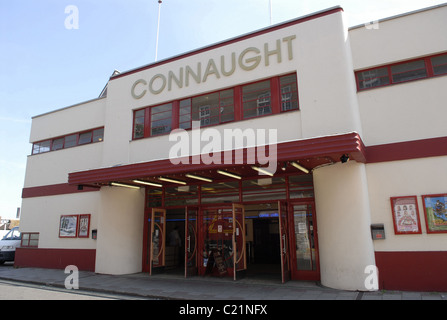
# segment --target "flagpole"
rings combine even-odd
[[[157,31],[156,42],[155,57],[155,61],[157,61],[158,51],[159,32],[160,24],[160,18],[161,6],[162,0],[158,0],[159,7],[158,8],[158,20]]]
[[[272,0],[269,0],[269,4],[270,18],[270,25],[272,25]]]

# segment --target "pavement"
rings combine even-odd
[[[119,295],[123,296],[165,300],[180,300],[197,301],[214,300],[231,301],[254,300],[258,301],[263,300],[447,300],[447,292],[419,292],[397,291],[353,291],[337,290],[325,287],[318,282],[296,281],[290,281],[282,284],[280,280],[257,279],[247,278],[235,281],[229,278],[199,277],[184,278],[181,274],[161,274],[150,276],[146,273],[140,273],[125,275],[107,275],[84,271],[79,271],[79,290]],[[70,274],[58,269],[28,268],[16,268],[6,265],[0,266],[0,279],[57,288],[65,288],[65,281]]]

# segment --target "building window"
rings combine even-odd
[[[172,115],[172,103],[166,104],[154,107],[151,107],[151,136],[153,136],[168,133],[171,131]]]
[[[69,135],[65,137],[64,148],[67,148],[72,147],[77,145],[77,134],[72,134],[74,135]]]
[[[36,248],[38,247],[39,237],[39,233],[22,233],[21,236],[21,247],[32,247]]]
[[[296,74],[288,75],[280,78],[281,96],[281,111],[295,110],[298,109],[298,100],[297,81]]]
[[[445,55],[442,55],[434,57],[431,58],[431,62],[433,69],[434,76],[435,75],[447,74],[447,54],[443,54]]]
[[[39,142],[34,142],[32,152],[33,155],[50,151],[55,151],[72,147],[80,145],[89,144],[95,142],[99,142],[103,141],[104,128],[95,129],[83,132],[72,134],[65,136]]]
[[[364,89],[377,87],[385,85],[387,85],[390,83],[388,73],[388,69],[389,68],[385,67],[383,68],[379,68],[371,70],[369,70],[357,73],[358,83],[359,89]]]
[[[191,127],[191,99],[187,99],[180,101],[179,110],[179,128],[184,129],[190,129]]]
[[[440,75],[447,74],[447,54],[443,54],[441,55],[431,56],[423,58],[380,67],[356,72],[356,76],[357,86],[359,91],[367,89],[401,83],[415,80],[428,78]]]
[[[272,114],[299,109],[299,104],[296,74],[290,74],[250,84],[237,86],[227,89],[184,99],[157,106],[150,106],[142,109],[134,110],[133,119],[133,139],[136,139],[170,133],[174,129],[192,129],[192,121],[198,121],[201,127],[210,126]]]
[[[192,121],[200,121],[200,126],[205,126],[214,125],[227,122],[234,120],[234,100],[233,89],[231,89],[191,98],[191,116]]]
[[[242,87],[243,103],[243,118],[245,119],[265,115],[272,113],[271,102],[271,97],[270,80],[247,85]]]
[[[44,141],[33,144],[33,149],[32,153],[34,154],[47,152],[50,151],[51,141],[52,140],[48,140]]]
[[[104,128],[100,128],[93,131],[93,135],[92,142],[99,142],[103,141],[104,133]]]
[[[135,111],[134,116],[134,128],[133,135],[134,139],[136,139],[144,137],[144,129],[145,115],[145,111],[144,109],[142,110]]]
[[[425,64],[424,60],[420,60],[391,66],[391,70],[392,78],[393,83],[397,83],[407,81],[423,78],[427,77],[427,73]]]
[[[80,145],[90,143],[92,142],[92,133],[91,131],[89,132],[82,133],[79,135],[79,139],[78,144]]]
[[[54,139],[53,141],[51,150],[53,151],[58,150],[64,148],[64,138],[57,138],[59,139]]]

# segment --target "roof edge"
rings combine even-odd
[[[215,43],[183,53],[155,62],[139,67],[122,72],[119,74],[110,76],[110,80],[114,80],[123,77],[152,68],[178,60],[223,46],[238,42],[257,36],[293,25],[301,23],[339,12],[345,10],[340,6],[335,6],[296,18],[289,20],[244,34]]]
[[[57,109],[40,114],[30,117],[33,119],[44,116],[61,111],[71,108],[76,107],[80,105],[89,103],[100,100],[106,99],[108,97],[99,97],[97,98],[91,99],[86,101],[80,102],[73,105],[67,106]]]
[[[447,2],[445,3],[436,5],[411,11],[405,13],[399,14],[392,16],[376,20],[373,21],[378,23],[396,19],[419,13],[436,9],[447,6]],[[369,21],[362,24],[361,24],[354,26],[348,28],[349,31],[365,27],[366,23],[367,24],[371,22]]]

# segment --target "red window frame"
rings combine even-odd
[[[149,117],[150,117],[149,121],[150,125],[150,136],[156,136],[166,134],[172,131],[173,111],[173,106],[174,106],[173,102],[169,102],[167,103],[166,103],[155,106],[150,107],[150,113]],[[170,125],[170,130],[159,132],[161,133],[154,133],[154,129],[162,128],[165,125],[159,126],[161,125],[154,126],[153,124],[160,121],[167,120],[167,119],[171,119],[171,121],[169,121]],[[170,104],[170,110],[154,111],[157,107],[169,106]],[[169,117],[166,113],[170,113]],[[162,116],[159,119],[158,116]]]
[[[156,105],[133,110],[132,140],[137,140],[143,138],[168,134],[173,130],[179,128],[187,130],[191,129],[193,118],[195,118],[193,110],[194,106],[194,99],[196,98],[218,94],[218,106],[219,110],[218,115],[212,116],[210,111],[210,118],[215,117],[219,117],[218,122],[206,124],[202,123],[201,127],[213,126],[232,122],[266,116],[286,112],[299,110],[299,102],[296,73],[290,73],[237,86],[177,100]],[[249,117],[244,117],[243,103],[243,88],[247,86],[262,82],[269,81],[270,87],[270,104],[271,112],[267,114],[261,114]],[[170,131],[157,134],[152,134],[151,130],[152,124],[152,108],[167,104],[172,103],[171,127]],[[234,116],[232,120],[226,119],[222,116],[231,114],[231,112],[221,114],[220,107],[232,107]],[[144,122],[143,135],[136,135],[136,126],[138,118],[145,119],[139,122]],[[232,103],[221,104],[228,97],[222,97],[223,93],[232,89]],[[291,104],[292,108],[283,111],[284,94],[290,95],[290,100],[286,102]],[[281,84],[281,79],[291,76],[294,76],[294,80],[287,82]],[[290,86],[290,91],[284,92],[281,90],[287,86]],[[140,114],[144,109],[144,116]],[[211,108],[216,108],[216,105]]]
[[[102,142],[104,139],[104,127],[99,127],[97,128],[91,129],[69,134],[66,135],[40,141],[34,142],[33,145],[31,154],[33,155],[50,152],[69,148],[77,146],[89,144],[98,142]],[[80,143],[80,136],[86,134],[90,133],[90,138],[89,142]],[[66,138],[70,137],[75,135],[75,144],[68,146],[66,144]],[[48,150],[44,151],[39,150],[43,147],[40,144],[49,142]],[[62,140],[62,147],[55,148],[55,140]],[[102,130],[102,135],[95,134],[98,130]],[[60,147],[60,142],[56,144]],[[97,141],[94,140],[96,136]],[[98,138],[101,137],[103,138]]]
[[[254,118],[273,114],[274,104],[275,88],[275,84],[272,84],[273,80],[269,79],[267,80],[261,80],[253,83],[247,84],[242,86],[242,107],[241,105],[243,119],[250,119]],[[254,87],[251,91],[244,92],[244,88],[252,87],[262,83],[268,83],[268,87],[262,88],[258,88]],[[258,105],[261,103],[267,103],[261,101],[263,95],[265,95],[266,100],[268,96],[268,105]],[[265,110],[265,108],[269,108],[271,112],[260,114],[259,110]],[[257,104],[253,109],[253,107],[247,108],[244,106],[248,106],[254,102]],[[256,115],[249,115],[248,111],[256,110]],[[268,95],[267,95],[262,92],[268,91]],[[255,97],[247,97],[255,95]]]
[[[442,53],[440,54],[427,56],[422,58],[412,59],[396,63],[360,70],[355,72],[356,83],[357,87],[357,91],[361,91],[393,85],[403,83],[445,75],[447,74],[447,71],[441,73],[435,74],[434,67],[432,63],[432,59],[441,56],[447,56],[447,53]],[[407,80],[395,81],[392,77],[399,73],[393,72],[392,69],[397,66],[400,66],[411,63],[423,60],[424,68],[416,69],[411,69],[401,72],[400,73],[404,73],[414,71],[421,70],[425,70],[425,76],[415,78]],[[379,78],[388,78],[388,83],[366,88],[361,88],[361,82],[368,81],[366,80],[360,80],[360,75],[365,72],[382,69],[386,68],[387,72],[386,75],[376,77]],[[436,65],[436,67],[445,65],[447,64],[439,64],[441,65]],[[374,79],[373,77],[367,80]]]
[[[38,246],[38,245],[40,234],[39,232],[22,232],[21,235],[21,247],[28,248],[37,248]],[[35,245],[30,245],[30,241],[32,240],[36,241],[37,240],[37,244]],[[24,235],[28,235],[27,244],[24,243],[25,238]],[[31,239],[31,235],[35,235],[39,236],[36,238],[38,239]]]

